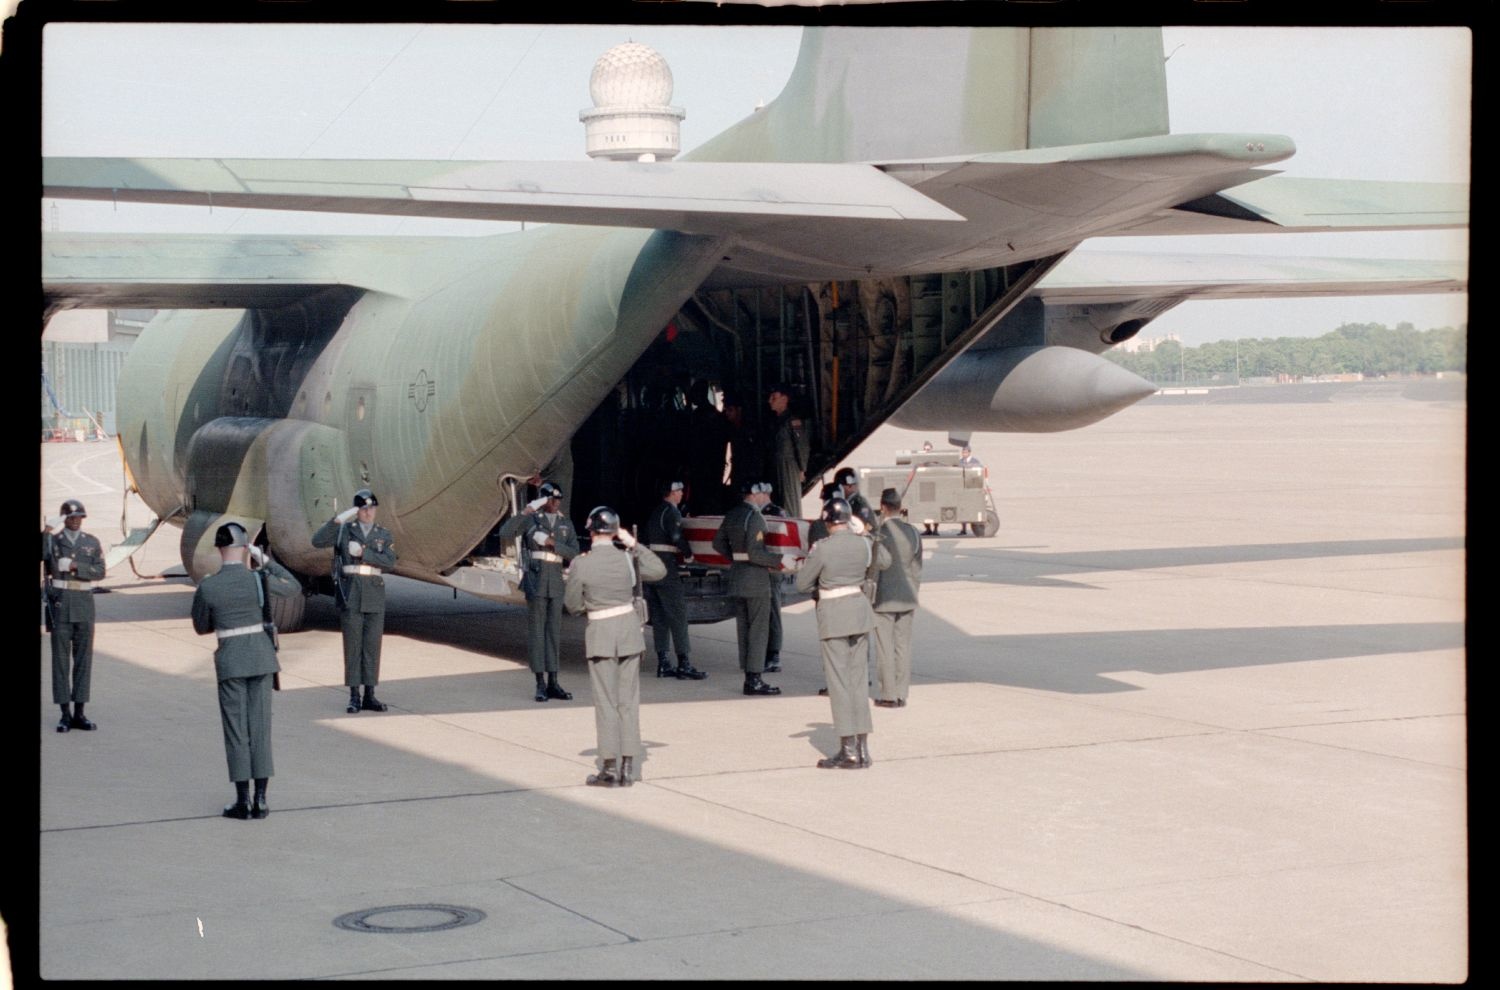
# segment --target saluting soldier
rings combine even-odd
[[[62,713],[55,731],[95,730],[98,726],[84,716],[85,704],[89,701],[95,616],[92,584],[105,576],[104,554],[98,539],[80,529],[87,512],[80,501],[71,498],[62,503],[59,515],[46,520],[43,534],[42,557],[47,569],[46,604],[52,651],[52,694]]]
[[[551,481],[544,481],[539,488],[539,496],[501,527],[499,534],[502,541],[520,537],[522,574],[522,588],[528,603],[528,661],[536,682],[534,701],[545,702],[550,698],[571,701],[572,695],[559,684],[559,638],[565,594],[564,566],[579,554],[577,534],[570,520],[560,512],[564,491]]]
[[[385,610],[384,572],[394,567],[398,559],[391,532],[375,523],[379,501],[369,489],[362,489],[354,494],[352,507],[336,515],[311,536],[314,548],[335,548],[333,575],[339,604],[345,667],[345,683],[350,692],[346,710],[351,715],[363,710],[385,712],[388,706],[376,698],[373,690],[378,683]]]
[[[872,730],[867,677],[867,638],[874,621],[871,605],[861,584],[890,565],[890,554],[872,535],[856,535],[849,526],[853,517],[847,501],[837,497],[826,502],[822,515],[831,535],[814,545],[796,575],[796,587],[805,593],[817,588],[817,623],[835,731],[840,737],[840,749],[834,756],[817,761],[820,768],[862,769],[871,765],[867,736]]]
[[[732,561],[728,577],[728,594],[735,602],[739,663],[744,675],[743,694],[748,695],[779,695],[782,689],[762,681],[768,641],[771,610],[773,606],[771,582],[779,580],[782,567],[781,554],[765,545],[766,526],[761,510],[770,500],[771,484],[763,481],[747,481],[740,487],[744,499],[726,514],[713,540],[716,551]]]
[[[587,524],[594,537],[591,550],[575,559],[566,576],[565,604],[570,613],[588,612],[585,644],[595,711],[599,771],[585,779],[591,786],[629,786],[640,777],[637,762],[645,757],[639,729],[639,664],[645,645],[642,624],[633,604],[637,573],[643,582],[658,582],[669,574],[667,566],[650,550],[640,546],[629,532],[620,528],[618,515],[605,505],[591,511]]]
[[[690,661],[690,646],[685,593],[680,575],[679,563],[691,563],[694,559],[689,542],[684,535],[679,507],[684,496],[684,482],[673,479],[662,486],[662,500],[648,516],[645,528],[645,540],[648,547],[665,565],[667,573],[664,579],[645,588],[657,660],[656,676],[700,680],[707,677],[707,673],[693,667]],[[675,669],[669,659],[669,648],[675,645],[677,663]]]
[[[302,593],[298,580],[257,547],[250,547],[247,531],[237,523],[226,523],[217,529],[214,540],[221,557],[221,570],[204,578],[195,593],[190,614],[197,634],[214,633],[218,641],[214,656],[221,720],[229,777],[236,787],[236,801],[223,809],[224,817],[264,819],[269,813],[266,795],[268,780],[274,773],[271,741],[273,677],[280,670],[272,635],[264,618],[263,593],[284,596]],[[247,565],[247,557],[265,571],[265,584]],[[248,791],[251,778],[255,784],[253,805]]]
[[[860,520],[863,526],[868,529],[873,529],[877,522],[876,515],[865,498],[858,490],[859,481],[857,472],[852,467],[843,467],[836,473],[835,480],[842,498],[848,503],[852,515]]]
[[[892,559],[891,566],[878,574],[874,604],[874,637],[877,657],[875,705],[883,707],[902,707],[906,706],[911,673],[911,644],[913,616],[917,607],[922,565],[922,537],[913,526],[901,518],[901,496],[895,488],[885,488],[880,495],[880,520],[875,531]]]

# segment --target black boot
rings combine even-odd
[[[263,819],[267,817],[269,812],[266,796],[268,778],[254,778],[254,799],[250,816],[255,819]]]
[[[626,755],[621,757],[620,762],[620,773],[618,786],[625,787],[633,786],[634,780],[634,757]]]
[[[69,704],[61,704],[61,717],[56,727],[56,731],[60,733],[69,731],[71,727],[71,714]]]
[[[860,764],[855,749],[855,737],[845,736],[840,738],[840,750],[832,756],[818,761],[816,765],[820,768],[849,769],[858,768]]]
[[[366,685],[364,688],[364,696],[360,707],[364,710],[380,712],[385,712],[389,708],[386,704],[380,701],[374,696],[374,685]]]
[[[541,672],[535,673],[536,684],[534,698],[535,702],[546,702],[548,698],[547,690],[544,675]]]
[[[617,779],[615,768],[616,762],[614,758],[607,758],[602,761],[602,767],[599,773],[589,775],[586,779],[586,784],[590,786],[609,787],[616,785]]]
[[[779,659],[779,653],[771,653],[767,656],[764,668],[764,672],[772,673],[781,671],[781,665]]]
[[[676,675],[670,663],[665,652],[658,652],[657,657],[657,669],[656,674],[657,678],[671,677]]]
[[[678,654],[675,675],[679,680],[684,679],[702,680],[708,676],[707,672],[694,668],[691,664],[689,658],[686,654]]]
[[[562,688],[558,682],[558,676],[557,672],[549,672],[547,678],[546,693],[547,697],[562,700],[572,700],[573,695],[569,692]]]
[[[761,679],[759,672],[746,672],[743,688],[743,695],[777,695],[781,694],[781,688],[767,684]]]
[[[859,768],[869,768],[872,764],[872,760],[868,749],[867,734],[858,734],[856,737],[856,754]]]
[[[84,703],[80,702],[75,704],[74,712],[70,720],[70,724],[71,728],[80,730],[91,731],[97,728],[96,724],[88,720],[84,715]]]
[[[346,713],[351,714],[355,714],[360,711],[361,706],[358,688],[351,685],[349,700],[346,709]]]
[[[236,802],[225,807],[222,813],[224,817],[245,820],[251,816],[251,808],[249,802],[249,780],[235,781],[237,796]]]

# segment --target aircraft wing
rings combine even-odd
[[[1432,183],[1318,179],[1272,175],[1154,213],[1111,233],[1124,236],[1370,230],[1429,229],[1467,226],[1468,220],[1469,186],[1461,183]]]
[[[1067,256],[1038,283],[1031,293],[1050,305],[1087,305],[1152,299],[1171,300],[1353,295],[1419,294],[1468,291],[1467,264],[1453,261],[1333,258],[1211,254],[1163,254],[1082,248]]]

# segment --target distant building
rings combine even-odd
[[[1181,344],[1179,337],[1173,332],[1160,337],[1142,338],[1136,337],[1117,345],[1119,350],[1129,353],[1148,353],[1153,351],[1159,346],[1167,342],[1173,342]]]

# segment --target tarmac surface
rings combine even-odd
[[[823,772],[813,763],[835,748],[810,602],[787,610],[781,698],[741,696],[732,622],[693,627],[693,661],[712,675],[702,683],[642,678],[643,782],[628,790],[586,788],[595,734],[579,623],[565,630],[562,678],[574,701],[532,702],[523,610],[392,578],[380,693],[391,711],[346,716],[337,618],[331,601],[312,601],[307,631],[283,637],[269,819],[244,822],[219,817],[229,799],[208,639],[192,633],[187,579],[154,577],[177,562],[177,530],[165,530],[103,583],[90,715],[100,731],[55,734],[46,634],[40,636],[40,882],[36,934],[40,976],[51,979],[381,978],[386,979],[923,979],[1459,982],[1469,974],[1465,604],[1465,404],[1377,391],[1358,401],[1142,404],[1085,430],[1046,436],[977,437],[1002,523],[996,535],[929,537],[909,707],[873,710],[872,769]],[[43,445],[42,510],[78,496],[106,547],[120,538],[121,472],[114,443]],[[369,917],[372,925],[414,929],[458,920],[438,904],[484,914],[468,926],[376,933],[334,927],[347,912],[406,906]],[[884,427],[850,461],[873,467],[930,437]]]

